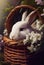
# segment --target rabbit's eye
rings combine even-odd
[[[20,28],[20,31],[23,31],[24,28]]]

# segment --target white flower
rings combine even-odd
[[[29,46],[31,47],[27,46],[28,51],[29,49],[31,53],[32,52],[34,51],[34,45]]]
[[[7,29],[4,29],[3,35],[4,34],[6,36],[8,36],[8,32]]]
[[[31,40],[31,45],[26,47],[28,48],[27,49],[31,52],[33,52],[37,50],[37,48],[41,45],[37,43],[38,39],[40,41],[42,37],[42,31],[41,33],[37,33],[36,31],[36,33],[33,31],[26,36],[26,39],[23,40],[24,44],[24,45],[28,43],[27,42],[30,44],[29,40]],[[35,47],[34,45],[35,43]],[[36,44],[37,44],[37,45],[36,46]]]
[[[41,24],[41,20],[39,20],[37,19],[31,26],[32,28],[37,30],[40,31],[41,31],[44,26],[44,24]]]
[[[39,28],[39,30],[43,30],[41,29],[44,28],[44,24],[40,26],[42,27]]]
[[[41,26],[41,21],[40,20],[36,20],[36,28],[38,31]]]
[[[26,39],[23,40],[24,45],[29,41],[30,33],[26,35]]]
[[[36,32],[36,34],[33,30],[30,35],[30,38],[29,39],[33,41],[31,42],[32,44],[38,42],[36,41],[41,40],[41,34],[40,34]]]
[[[33,40],[34,35],[34,31],[32,31],[30,35],[30,40]]]

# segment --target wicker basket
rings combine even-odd
[[[17,45],[17,43],[21,43],[23,41],[18,41],[8,39],[10,38],[5,37],[3,39],[5,43],[4,50],[4,58],[6,62],[9,62],[13,65],[13,64],[18,65],[27,65],[29,54],[28,53],[28,49],[27,51],[26,46],[22,45]],[[15,19],[16,19],[16,16],[18,17],[19,13],[18,15],[18,13],[20,9],[22,9],[22,13],[26,10],[31,11],[35,9],[35,8],[32,7],[27,5],[22,5],[18,6],[13,9],[12,10],[9,14],[6,20],[5,25],[6,23],[5,27],[7,28],[9,34],[10,32],[13,24],[17,21],[15,20],[15,22],[13,22],[15,17]],[[39,12],[36,13],[39,18],[41,19]],[[20,18],[17,19],[18,20]],[[20,15],[20,17],[21,17],[21,16]]]

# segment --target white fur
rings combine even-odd
[[[9,36],[10,39],[18,40],[19,39],[25,38],[27,33],[26,34],[27,30],[25,29],[25,31],[23,30],[24,31],[20,31],[20,28],[27,28],[26,27],[29,22],[30,18],[30,16],[37,11],[34,11],[36,10],[32,11],[26,18],[27,12],[26,10],[24,13],[23,13],[21,21],[19,21],[15,24],[13,26]],[[29,33],[29,30],[28,31]]]

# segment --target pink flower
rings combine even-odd
[[[36,0],[34,1],[38,4],[36,5],[44,5],[44,1],[40,0]]]

